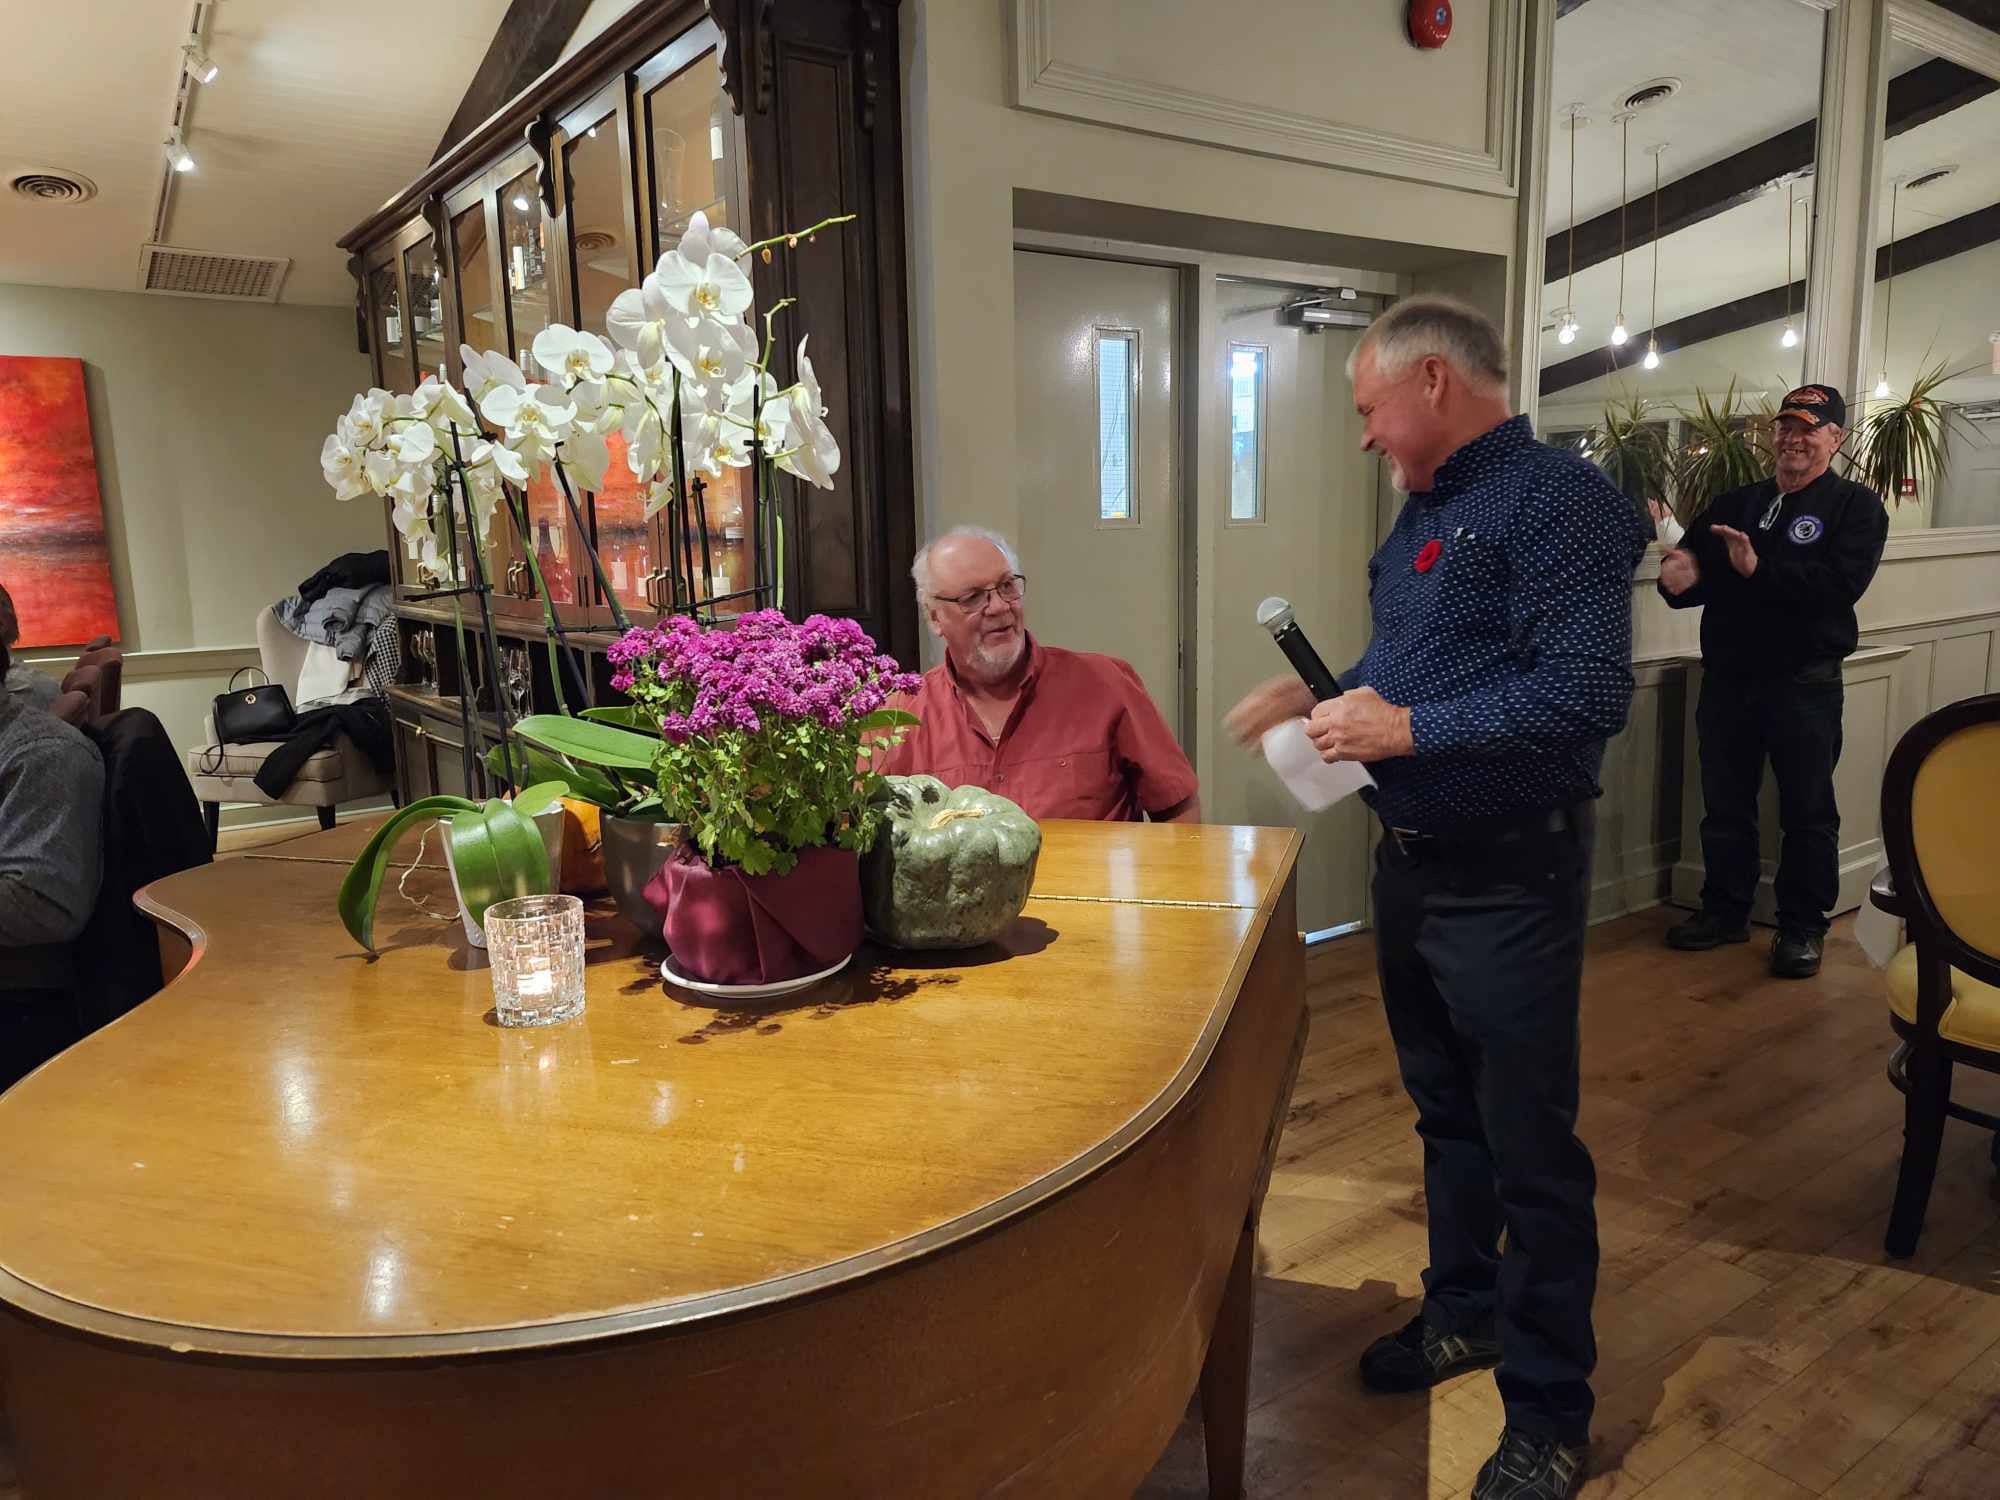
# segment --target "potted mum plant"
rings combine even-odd
[[[768,985],[813,975],[847,960],[863,936],[858,861],[881,824],[876,761],[917,720],[886,705],[894,693],[915,691],[919,681],[878,649],[858,623],[816,615],[796,623],[774,610],[740,616],[732,628],[706,627],[684,615],[630,631],[610,648],[614,682],[658,736],[614,724],[549,715],[522,720],[520,736],[565,759],[623,772],[648,769],[664,820],[681,826],[685,839],[646,887],[679,973],[712,985]]]

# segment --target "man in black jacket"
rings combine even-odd
[[[1669,947],[1698,951],[1744,940],[1760,867],[1757,801],[1767,755],[1777,780],[1783,840],[1774,886],[1779,930],[1770,955],[1774,975],[1807,978],[1819,970],[1828,912],[1837,900],[1839,820],[1832,777],[1841,747],[1843,695],[1841,663],[1858,641],[1855,604],[1868,586],[1882,555],[1888,518],[1879,495],[1829,471],[1844,434],[1847,408],[1840,390],[1816,383],[1788,393],[1775,426],[1775,477],[1719,496],[1662,562],[1659,589],[1671,607],[1706,606],[1701,628],[1704,681],[1697,714],[1704,810],[1701,832],[1706,872],[1700,913],[1665,934]]]

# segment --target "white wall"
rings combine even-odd
[[[179,747],[198,741],[204,710],[236,667],[257,661],[252,625],[257,610],[296,590],[299,581],[340,553],[383,547],[387,533],[379,501],[337,502],[318,471],[319,446],[355,392],[370,384],[369,361],[356,350],[353,313],[343,308],[276,306],[113,292],[0,285],[0,348],[15,355],[75,356],[83,361],[125,658],[123,701],[158,713]]]

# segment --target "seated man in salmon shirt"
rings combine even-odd
[[[911,571],[932,632],[945,642],[946,662],[924,674],[920,692],[895,702],[922,720],[878,767],[888,774],[930,774],[952,786],[977,785],[1014,801],[1035,819],[1199,821],[1198,781],[1193,769],[1135,670],[1119,658],[1040,644],[1025,629],[1024,579],[1011,546],[997,533],[961,526],[937,538],[918,553]]]

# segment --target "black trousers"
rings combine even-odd
[[[1767,756],[1777,782],[1782,843],[1774,887],[1779,928],[1806,934],[1823,934],[1838,896],[1839,817],[1833,779],[1841,748],[1844,689],[1837,661],[1784,677],[1748,677],[1710,671],[1704,678],[1696,715],[1704,807],[1701,832],[1705,872],[1702,906],[1724,922],[1737,926],[1748,918],[1761,870],[1758,801]]]
[[[1595,818],[1585,803],[1562,832],[1536,831],[1412,856],[1387,839],[1378,850],[1374,886],[1378,970],[1403,1082],[1417,1107],[1424,1162],[1431,1264],[1424,1275],[1426,1318],[1446,1330],[1497,1320],[1503,1355],[1496,1377],[1509,1424],[1567,1443],[1586,1442],[1593,1408],[1589,1379],[1597,1356],[1590,1314],[1599,1263],[1592,1160],[1578,1136],[1580,986]]]
[[[67,990],[0,990],[0,1092],[84,1036],[75,994]]]

